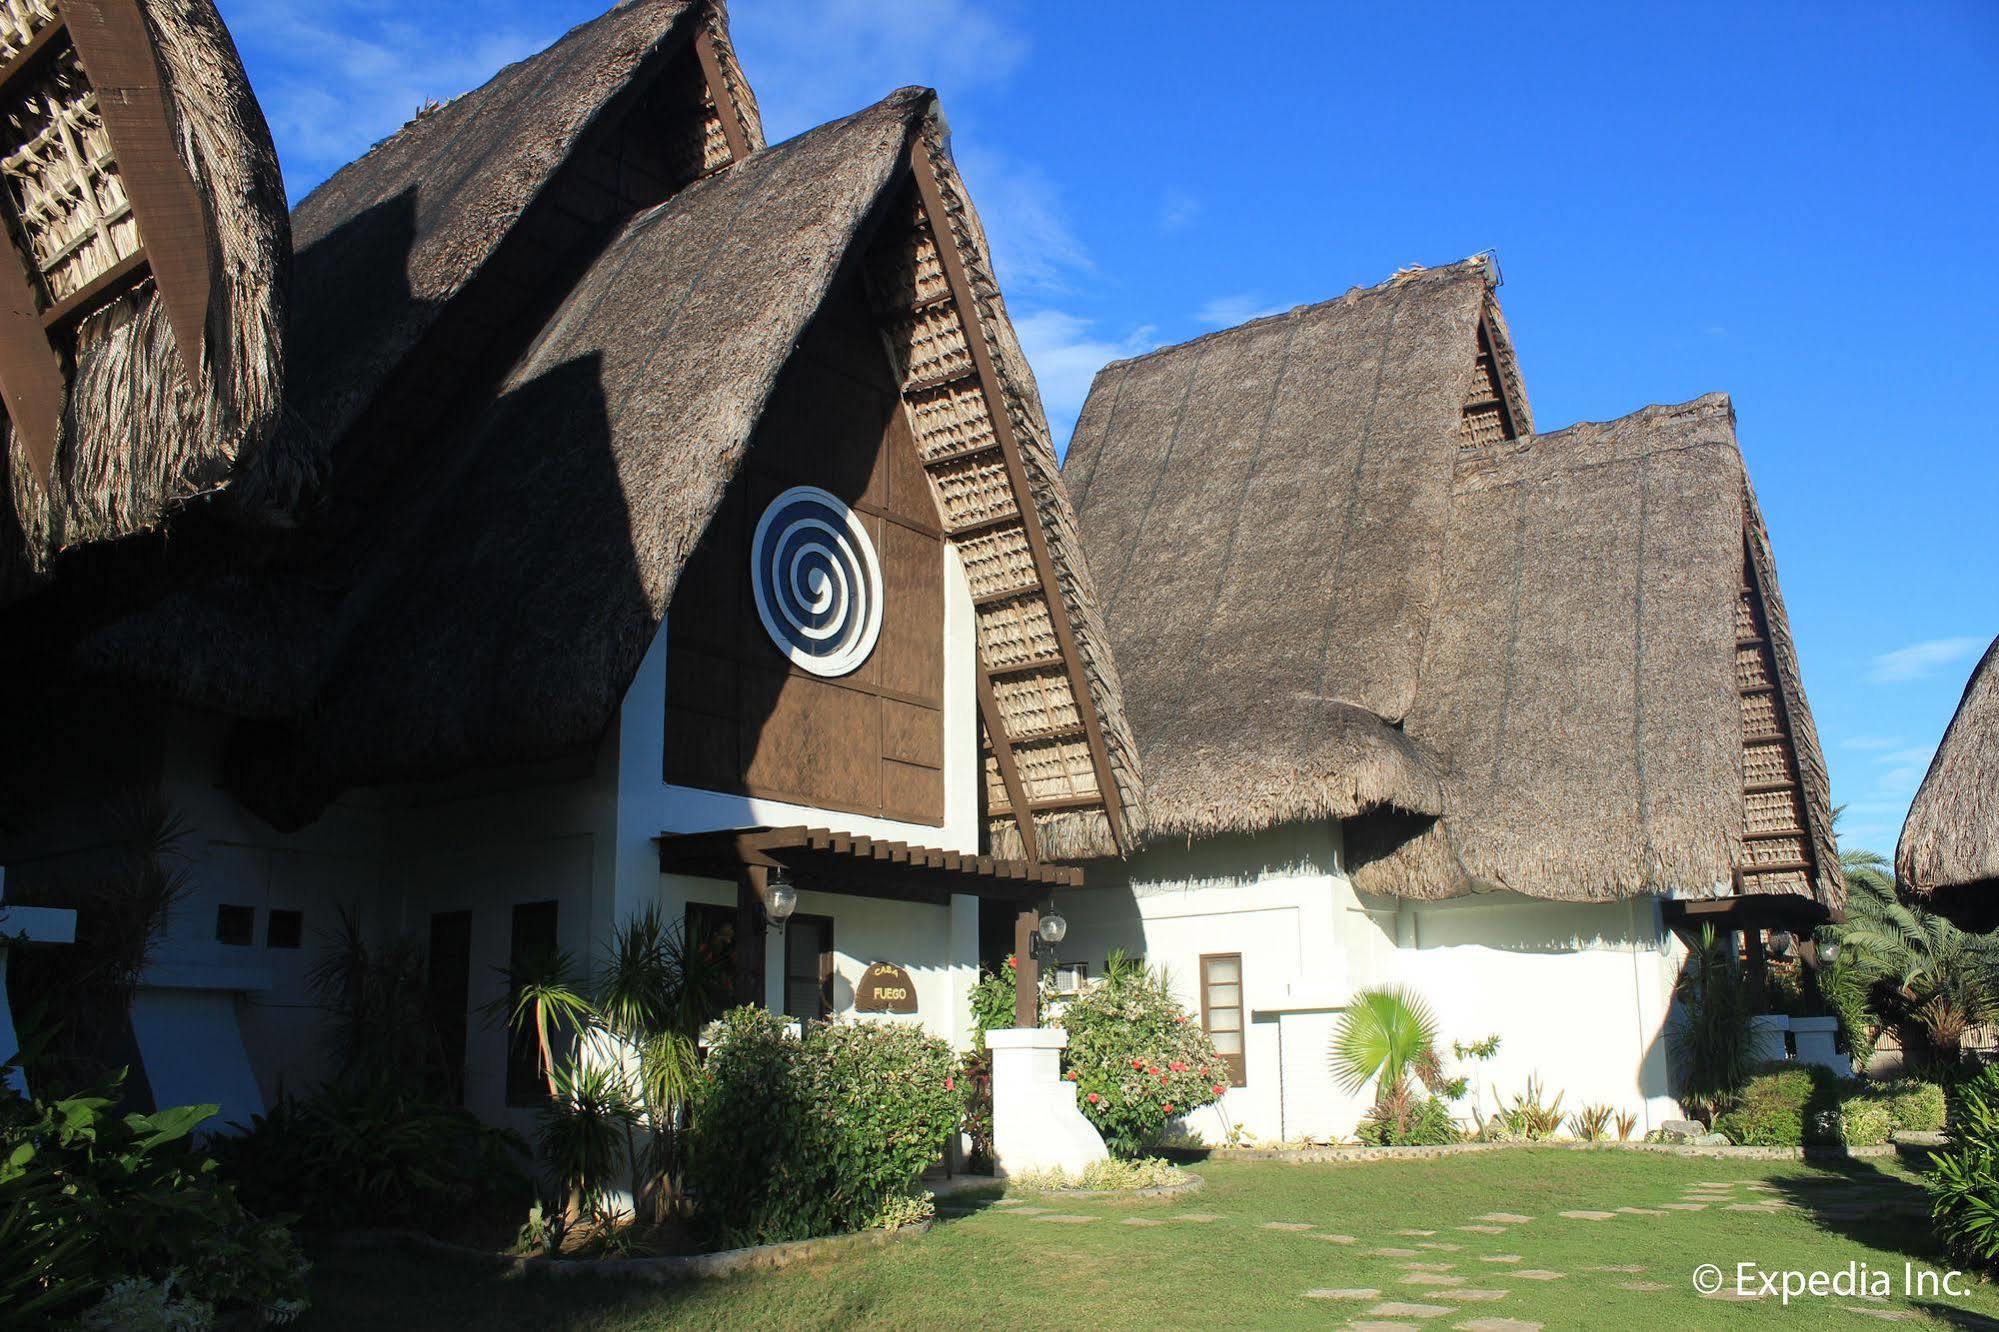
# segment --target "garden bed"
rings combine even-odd
[[[1510,1150],[1635,1151],[1686,1157],[1705,1157],[1756,1160],[1814,1160],[1875,1159],[1895,1156],[1903,1149],[1894,1144],[1847,1147],[1839,1146],[1773,1147],[1622,1142],[1593,1143],[1539,1140],[1515,1142],[1473,1142],[1427,1146],[1389,1146],[1335,1145],[1301,1148],[1210,1148],[1204,1159],[1226,1161],[1263,1161],[1298,1164],[1425,1160],[1462,1155]],[[1189,1158],[1202,1159],[1202,1149],[1180,1149]]]

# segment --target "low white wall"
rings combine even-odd
[[[1458,1108],[1463,1117],[1491,1115],[1497,1095],[1518,1095],[1533,1075],[1567,1112],[1592,1103],[1636,1113],[1645,1128],[1679,1113],[1669,1093],[1663,1036],[1678,948],[1659,924],[1655,898],[1605,904],[1552,903],[1501,893],[1432,904],[1363,898],[1343,874],[1337,830],[1322,824],[1147,850],[1122,867],[1096,870],[1092,888],[1063,899],[1071,929],[1060,955],[1099,974],[1112,947],[1165,967],[1174,990],[1190,1011],[1199,1012],[1201,955],[1240,952],[1250,1018],[1245,1031],[1247,1084],[1189,1118],[1188,1130],[1212,1141],[1238,1125],[1262,1140],[1349,1136],[1372,1094],[1341,1092],[1330,1070],[1330,1037],[1342,1008],[1359,989],[1406,984],[1426,1000],[1437,1017],[1442,1048],[1499,1035],[1498,1057],[1482,1064],[1446,1060],[1480,1083]]]

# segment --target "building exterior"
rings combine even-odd
[[[484,1012],[507,994],[509,964],[554,945],[590,965],[616,921],[651,906],[733,955],[737,996],[810,1018],[849,1016],[871,965],[902,967],[915,994],[892,1015],[964,1045],[978,962],[1082,876],[1052,858],[1119,853],[1143,805],[1134,752],[1043,416],[931,92],[916,89],[769,148],[716,3],[629,0],[478,90],[423,115],[304,199],[291,218],[288,427],[321,451],[315,484],[282,532],[248,531],[200,509],[167,512],[155,533],[57,556],[37,592],[5,611],[8,758],[0,837],[10,899],[55,894],[126,844],[134,809],[173,813],[186,890],[132,1006],[138,1068],[160,1104],[215,1101],[237,1122],[331,1071],[309,975],[321,941],[351,917],[373,942],[412,938],[426,953],[441,1076],[482,1116],[523,1126],[541,1093],[524,1052]],[[779,878],[796,889],[796,913],[780,933],[761,911]]]
[[[1999,665],[1999,640],[1995,640],[1975,669],[1908,813],[1896,853],[1896,875],[1901,890],[1968,929],[1986,931],[1999,926]]]
[[[1239,1125],[1267,1140],[1350,1134],[1365,1102],[1333,1086],[1328,1044],[1340,1011],[1360,988],[1403,984],[1435,1009],[1444,1047],[1501,1037],[1495,1058],[1465,1061],[1480,1119],[1535,1081],[1571,1109],[1601,1103],[1637,1114],[1646,1128],[1674,1115],[1665,1035],[1683,933],[1706,918],[1756,952],[1767,927],[1818,921],[1840,901],[1827,782],[1728,400],[1718,396],[1538,436],[1497,299],[1493,265],[1475,258],[1105,367],[1096,380],[1065,463],[1148,781],[1148,845],[1121,865],[1092,868],[1099,891],[1077,900],[1063,962],[1091,967],[1116,948],[1161,966],[1236,1062],[1234,1090],[1189,1127],[1212,1139]]]

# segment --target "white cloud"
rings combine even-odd
[[[1872,662],[1868,678],[1876,683],[1902,683],[1924,679],[1955,663],[1969,659],[1985,646],[1984,640],[1971,637],[1949,637],[1923,641],[1876,656]]]
[[[1203,305],[1195,314],[1195,320],[1205,328],[1229,328],[1256,319],[1284,313],[1290,306],[1266,302],[1260,293],[1244,292],[1215,298]]]
[[[1160,209],[1160,225],[1162,230],[1170,232],[1181,230],[1193,222],[1201,213],[1203,205],[1199,198],[1187,191],[1180,189],[1169,189],[1163,197]]]
[[[1120,338],[1105,337],[1095,332],[1091,320],[1050,308],[1015,318],[1014,322],[1039,387],[1058,454],[1065,454],[1076,420],[1097,371],[1110,361],[1143,353],[1154,346],[1155,330],[1149,325],[1135,328]]]
[[[954,96],[971,89],[1003,84],[1024,61],[1030,46],[1024,30],[969,0],[762,0],[735,6],[731,13],[732,38],[758,96],[769,140],[777,142],[878,101],[898,86],[916,84],[938,88],[948,115]]]
[[[1049,294],[1071,291],[1071,277],[1094,274],[1095,264],[1071,226],[1059,189],[1040,167],[981,149],[963,147],[956,158],[967,189],[986,230],[996,272],[1003,292],[1035,289]]]

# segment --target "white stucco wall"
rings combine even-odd
[[[1330,1074],[1329,1041],[1340,1011],[1356,991],[1387,984],[1407,984],[1425,999],[1437,1016],[1442,1047],[1501,1036],[1497,1058],[1461,1069],[1479,1078],[1477,1114],[1491,1115],[1496,1093],[1511,1097],[1535,1075],[1567,1111],[1595,1102],[1633,1111],[1647,1127],[1678,1113],[1669,1095],[1662,1037],[1677,960],[1676,946],[1659,925],[1655,898],[1608,904],[1563,904],[1498,893],[1436,904],[1363,898],[1342,872],[1337,828],[1317,824],[1146,851],[1120,871],[1098,869],[1093,888],[1064,898],[1071,929],[1060,955],[1099,974],[1109,950],[1120,948],[1166,970],[1175,991],[1192,1012],[1200,1007],[1199,959],[1203,954],[1241,953],[1244,965],[1247,1084],[1191,1118],[1188,1129],[1214,1140],[1238,1123],[1262,1139],[1349,1136],[1370,1095],[1340,1092]]]

